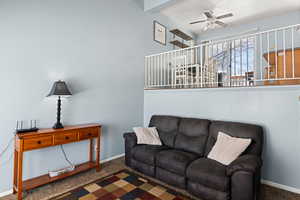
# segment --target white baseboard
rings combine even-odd
[[[115,159],[120,158],[124,156],[125,156],[124,152],[123,154],[116,155],[106,159],[101,160],[100,163],[105,163]],[[0,194],[0,198],[11,194],[13,193],[13,190],[8,190],[10,191],[1,192]]]
[[[117,155],[116,155],[106,159],[100,161],[100,163],[105,163],[115,159],[121,158],[121,157],[125,156],[125,153]]]
[[[280,189],[294,193],[299,194],[300,194],[300,189],[292,187],[277,183],[271,181],[263,180],[262,179],[261,183],[272,187]]]
[[[7,191],[0,193],[0,197],[3,197],[9,195],[13,193],[13,190],[8,190],[10,191]]]

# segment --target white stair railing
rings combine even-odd
[[[166,52],[145,57],[145,89],[178,88],[198,88],[221,87],[249,87],[267,85],[283,85],[300,84],[300,24],[288,26],[261,32],[218,41],[212,41],[193,47]]]

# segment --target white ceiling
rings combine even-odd
[[[189,25],[190,22],[205,19],[205,16],[202,15],[202,12],[206,10],[212,10],[216,16],[231,12],[235,15],[230,18],[220,20],[229,24],[229,26],[247,23],[260,19],[272,16],[283,14],[288,12],[300,10],[300,0],[180,0],[168,7],[161,10],[161,14],[166,16],[179,25],[187,30],[192,32],[196,34],[200,34],[203,30],[204,24]]]

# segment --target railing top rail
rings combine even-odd
[[[163,55],[164,54],[174,53],[182,51],[186,51],[191,49],[200,48],[204,46],[213,45],[215,45],[219,43],[224,43],[230,41],[249,38],[254,36],[268,33],[272,32],[279,31],[287,29],[295,28],[296,27],[300,27],[300,24],[296,24],[292,25],[276,28],[268,30],[255,33],[247,34],[234,37],[226,38],[227,39],[218,40],[204,44],[202,44],[191,47],[180,49],[168,51],[160,53],[149,55],[144,57],[146,58]]]

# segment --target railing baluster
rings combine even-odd
[[[157,56],[153,56],[153,65],[152,70],[153,80],[153,84],[152,84],[154,88],[156,84],[156,60]]]
[[[160,60],[160,56],[161,56],[160,54],[157,58],[157,81],[156,86],[159,87],[160,83],[160,66],[161,68]]]
[[[193,60],[194,49],[191,49],[190,54],[191,52],[191,58],[190,56],[191,60],[191,76],[192,74],[191,79],[192,77],[191,83],[192,88],[194,85],[194,71],[195,67],[194,69],[195,66],[196,68],[195,63]]]
[[[253,68],[253,86],[257,85],[256,84],[257,78],[257,67],[258,63],[257,61],[257,57],[259,54],[257,52],[257,37],[255,37],[257,36],[253,37],[254,53],[254,57]]]
[[[148,82],[149,87],[152,87],[152,75],[151,77],[152,73],[152,57],[148,57],[149,67],[148,71],[149,69]]]
[[[215,87],[218,87],[219,83],[218,71],[219,65],[220,64],[219,61],[217,61],[217,65],[215,69],[214,69],[216,73],[214,76],[215,76],[214,83]],[[216,53],[218,57],[219,55],[219,42],[217,45],[217,50],[216,48],[217,52],[218,53]]]
[[[188,77],[189,79],[188,74],[188,56],[189,58],[188,53],[186,50],[186,55],[183,49],[182,51],[181,49],[182,55],[184,55],[184,60],[185,74],[185,78],[184,87],[187,87],[188,83]]]
[[[168,77],[167,78],[168,75],[168,61],[167,60],[168,56],[167,58],[168,54],[166,53],[164,54],[165,62],[165,84],[166,88],[168,85],[168,81],[167,83]]]
[[[159,87],[162,86],[162,67],[163,69],[162,62],[162,55],[163,55],[162,53],[159,57]]]
[[[148,88],[148,79],[149,81],[148,76],[148,67],[149,69],[148,61],[148,57],[145,57],[145,63],[144,74],[145,88]]]
[[[166,76],[165,78],[166,74],[166,63],[165,54],[166,53],[162,54],[163,61],[162,65],[163,67],[163,87],[167,86],[166,85],[166,81],[165,83],[166,79]]]
[[[285,42],[286,38],[285,34],[286,36],[285,29],[283,29],[283,43],[284,57],[284,78],[286,78],[286,40]]]
[[[292,33],[291,38],[292,46],[291,44],[292,48],[292,70],[293,78],[295,78],[295,56],[294,41],[294,29],[292,26],[291,31]]]
[[[246,63],[246,67],[247,69],[246,68],[245,81],[245,86],[248,86],[248,82],[249,70],[249,40],[247,36],[246,43],[246,60],[247,58]]]
[[[210,87],[210,83],[209,70],[211,67],[213,62],[212,47],[213,49],[212,44],[213,43],[210,43],[209,50],[210,54],[209,52],[210,57],[209,55],[210,61],[210,63],[207,68],[206,71],[207,86]]]
[[[148,72],[149,70],[148,79],[148,83],[149,87],[152,87],[152,81],[151,83],[152,79],[151,75],[152,71],[152,62],[151,58],[153,57],[149,56],[151,57],[148,57],[149,67]]]
[[[166,63],[165,54],[166,53],[162,54],[162,66],[161,64],[162,68],[162,86],[165,87],[166,85],[165,80],[166,82],[166,76],[165,78],[166,72],[166,68],[165,61]]]
[[[153,59],[153,70],[152,68],[153,76],[153,87],[155,87],[156,83],[156,58],[158,57],[154,56]]]
[[[205,46],[206,45],[200,46],[201,49],[200,50],[200,66],[201,64],[200,69],[200,87],[203,88],[203,55],[204,51],[203,53]]]
[[[162,67],[163,69],[162,62],[162,55],[163,55],[162,53],[159,57],[159,87],[163,86],[162,85]]]
[[[175,62],[174,69],[174,84],[176,88],[177,84],[177,51],[175,51],[175,60],[174,64]]]
[[[170,78],[169,83],[172,88],[173,84],[172,82],[173,80],[172,65],[172,52],[167,54],[169,55],[169,57],[168,61],[169,71],[169,80]]]
[[[151,83],[152,88],[153,87],[155,83],[155,73],[154,75],[155,71],[154,73],[155,65],[155,56],[150,57],[152,58],[151,61],[152,64],[151,69],[151,77],[152,75],[151,80],[152,80]]]
[[[276,29],[275,34],[275,54],[276,52],[275,57],[275,66],[276,64],[275,68],[276,72],[275,71],[276,75],[275,75],[277,80],[278,76],[278,33]]]
[[[157,86],[156,85],[156,68],[157,62],[156,64],[157,56],[154,56],[153,59],[153,87]]]
[[[155,77],[156,83],[155,81],[156,88],[158,86],[159,80],[159,55],[156,60],[156,66],[155,75],[156,73]]]
[[[152,71],[153,81],[152,86],[155,87],[156,81],[155,72],[156,74],[155,70],[156,66],[156,56],[152,56],[154,57],[151,59],[153,59],[152,64],[153,62]]]
[[[161,56],[161,62],[160,63],[161,67],[160,71],[161,71],[160,75],[161,79],[160,78],[161,82],[160,80],[160,85],[163,86],[163,69],[164,71],[163,67],[164,69],[163,60],[163,53]]]
[[[238,56],[238,47],[239,45],[237,44],[238,40],[234,40],[234,76],[237,76],[238,74],[238,63],[237,58],[238,60],[237,54]],[[234,78],[231,82],[233,83],[233,86],[237,86],[237,82]]]
[[[270,38],[269,40],[270,36],[270,32],[268,32],[267,35],[267,41],[268,55],[268,63],[267,68],[268,66],[267,71],[268,74],[267,75],[268,79],[270,79],[270,66],[271,68],[270,63]]]
[[[170,61],[169,59],[170,65],[170,70],[171,84],[172,89],[174,86],[174,61],[173,60],[174,56],[174,52],[171,52],[170,55]]]
[[[158,56],[156,56],[154,60],[154,66],[153,70],[154,76],[154,87],[158,86],[157,85],[157,64]]]
[[[160,55],[160,59],[159,66],[160,66],[159,71],[160,74],[159,81],[160,79],[159,83],[159,87],[163,86],[163,54]]]
[[[169,59],[168,55],[170,54],[166,53],[165,54],[165,58],[166,72],[166,87],[170,86],[169,85],[168,77],[169,71]]]
[[[264,35],[260,34],[260,56],[261,54],[260,59],[260,66],[261,80],[263,80],[264,79],[263,74],[263,69],[264,71],[263,66],[263,47],[262,40],[263,36]]]
[[[165,85],[167,88],[168,84],[168,53],[166,53],[164,54],[165,60]]]
[[[227,73],[229,78],[228,82],[228,86],[231,87],[232,85],[232,81],[233,83],[232,78],[233,76],[231,66],[231,62],[230,64],[231,60],[230,55],[231,55],[230,52],[231,46],[230,41],[227,41],[226,44],[226,50],[225,57],[226,55],[226,60],[223,61],[226,61],[226,73]]]
[[[243,52],[243,48],[242,50],[243,44],[243,42],[241,38],[240,40],[240,76],[243,76],[243,69],[242,71],[243,63],[243,59],[242,61],[243,58],[242,56]],[[242,81],[238,80],[238,85],[241,86],[241,82]]]
[[[213,86],[213,80],[212,73],[214,69],[215,65],[214,58],[215,58],[214,47],[216,45],[212,45],[212,53],[213,61],[211,66],[212,66],[209,70],[209,77],[210,81],[209,79],[210,85],[212,88]]]
[[[152,74],[152,65],[153,67],[152,62],[152,56],[149,56],[150,68],[149,69],[150,73],[149,74],[150,78],[149,83],[150,81],[149,86],[152,87],[152,79],[153,81]]]
[[[196,78],[195,80],[196,84],[195,82],[195,87],[198,88],[199,86],[199,74],[198,59],[198,49],[196,46],[195,51],[195,74],[196,72],[195,76]]]
[[[161,77],[161,83],[160,84],[162,88],[164,85],[164,54],[161,54],[161,71],[160,69],[161,73],[160,75]]]

